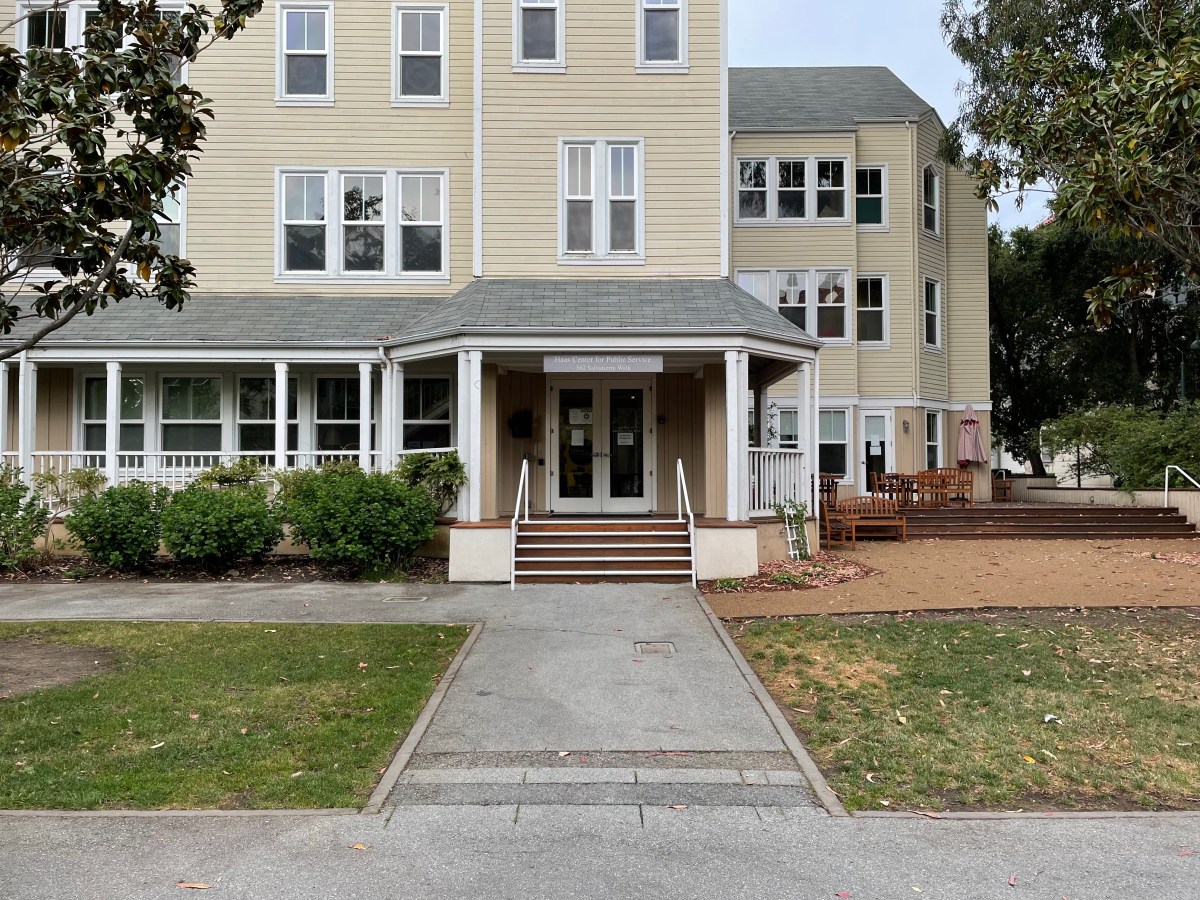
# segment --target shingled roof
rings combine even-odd
[[[866,120],[894,119],[917,120],[935,110],[886,67],[730,68],[730,128],[734,130],[808,130],[824,128],[851,128]]]
[[[513,328],[578,330],[623,328],[670,331],[727,331],[759,334],[819,346],[819,341],[726,279],[479,279],[407,330],[405,337],[460,331]]]
[[[196,295],[179,311],[168,311],[152,300],[127,300],[90,316],[79,316],[43,340],[43,344],[86,342],[145,344],[180,342],[223,343],[276,343],[330,345],[400,342],[436,335],[484,329],[557,329],[624,328],[671,331],[727,331],[757,334],[817,346],[820,342],[727,280],[627,279],[480,279],[450,297],[234,295]],[[19,339],[36,326],[31,322],[0,343]]]

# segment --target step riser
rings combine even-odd
[[[584,548],[565,546],[549,548],[518,548],[517,555],[518,560],[527,560],[568,557],[595,559],[617,559],[622,558],[637,559],[646,558],[690,561],[691,555],[689,548],[632,548],[610,549]]]
[[[688,533],[686,525],[675,522],[665,522],[657,523],[648,521],[640,523],[581,523],[567,524],[519,523],[518,528],[519,532],[526,534],[597,533],[620,533],[629,532],[652,533]]]
[[[598,575],[617,574],[690,575],[690,567],[686,562],[682,565],[666,561],[641,562],[633,561],[548,561],[538,560],[526,562],[518,561],[516,570],[518,575],[527,574]]]
[[[579,521],[519,523],[517,537],[516,581],[523,583],[657,582],[690,583],[693,562],[690,535],[686,525],[672,521],[631,520],[627,521]]]

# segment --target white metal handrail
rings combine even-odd
[[[524,524],[530,522],[529,504],[529,458],[524,458],[522,465],[510,531],[511,539],[510,575],[510,584],[511,590],[516,591],[518,529],[522,511]]]
[[[1200,483],[1183,469],[1176,465],[1170,465],[1166,467],[1164,478],[1164,507],[1170,507],[1170,478],[1173,471],[1181,475],[1185,478],[1194,486],[1200,490]]]
[[[683,522],[685,514],[688,524],[690,551],[690,569],[691,581],[693,588],[697,588],[697,570],[695,528],[695,520],[686,483],[684,465],[682,459],[677,459],[677,497],[678,521]]]

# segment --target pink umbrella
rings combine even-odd
[[[968,404],[965,409],[960,428],[957,458],[959,465],[968,465],[973,462],[985,463],[990,460],[985,450],[980,433],[979,423],[972,405]]]

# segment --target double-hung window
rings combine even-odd
[[[887,302],[888,288],[888,278],[883,275],[860,275],[857,280],[856,300],[857,314],[857,339],[860,344],[886,345],[888,341]]]
[[[268,453],[273,453],[276,448],[275,418],[276,414],[276,382],[274,376],[254,376],[239,378],[237,425],[239,450]],[[289,377],[287,404],[287,451],[295,451],[298,446],[298,379]]]
[[[447,199],[447,174],[445,170],[304,170],[279,172],[279,223],[277,276],[283,279],[359,281],[365,279],[396,282],[448,280]]]
[[[404,450],[441,449],[451,446],[451,402],[452,396],[450,380],[446,378],[423,378],[419,379],[404,379]]]
[[[18,16],[25,15],[25,20],[21,22],[23,39],[20,46],[21,50],[34,49],[62,50],[68,46],[69,23],[68,18],[69,8],[39,8],[34,4],[20,4],[17,9]]]
[[[316,432],[315,447],[319,452],[358,451],[360,446],[360,380],[356,377],[318,377],[316,381],[316,407],[314,420]],[[374,446],[374,422],[372,418],[372,446]]]
[[[778,270],[739,270],[736,274],[736,281],[739,287],[771,306],[792,323],[824,340],[832,342],[844,342],[849,340],[848,293],[850,274],[846,269],[782,269]]]
[[[942,345],[942,287],[940,282],[928,278],[924,284],[924,346],[928,349],[940,349]]]
[[[184,244],[183,227],[186,199],[186,186],[181,182],[163,196],[161,213],[155,213],[155,219],[159,232],[159,237],[156,243],[163,254],[178,257],[184,255]]]
[[[568,0],[514,0],[514,39],[513,64],[516,69],[561,70],[565,64],[564,48],[565,38],[564,4]]]
[[[858,168],[856,172],[856,195],[855,200],[857,224],[859,228],[881,230],[887,228],[887,204],[886,199],[887,171],[885,166],[867,166]]]
[[[677,69],[687,65],[687,0],[638,0],[639,7],[638,32],[638,67],[651,70],[664,68]]]
[[[845,157],[761,157],[738,159],[736,163],[737,191],[737,223],[742,224],[766,223],[785,224],[846,224],[850,223],[849,200],[849,159]]]
[[[219,452],[222,448],[222,383],[220,377],[164,377],[162,381],[161,446],[163,450],[188,453],[203,452]],[[190,465],[202,463],[193,460],[183,460],[176,464]]]
[[[280,103],[325,105],[333,103],[333,3],[286,3],[279,6],[277,99]]]
[[[780,447],[786,448],[790,447],[794,448],[799,446],[799,418],[798,411],[794,409],[780,409],[778,415],[778,442]]]
[[[849,475],[849,455],[848,412],[844,410],[822,410],[819,414],[819,467],[821,473],[836,475],[845,480]]]
[[[942,468],[941,411],[926,411],[925,420],[925,427],[926,469]]]
[[[393,105],[399,106],[418,105],[446,105],[448,98],[447,8],[443,5],[425,6],[400,3],[395,5],[395,17],[394,30],[397,49],[394,78]]]
[[[560,263],[597,260],[638,263],[644,260],[643,148],[640,140],[572,140],[563,142],[562,153],[560,224]]]
[[[89,453],[88,464],[93,467],[103,467],[102,457],[94,454],[103,454],[106,450],[107,426],[107,377],[86,377],[83,386],[83,449]],[[139,376],[124,376],[121,380],[120,417],[118,449],[127,452],[142,452],[145,445],[144,405],[145,385],[144,379]]]
[[[925,230],[930,233],[936,235],[940,234],[940,176],[935,166],[929,165],[923,171],[923,225]]]

